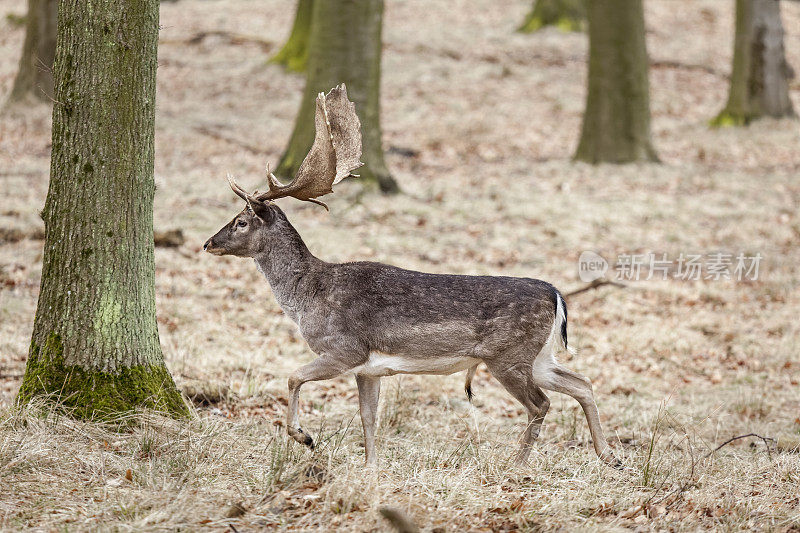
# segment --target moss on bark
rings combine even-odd
[[[284,66],[287,70],[295,72],[303,72],[307,69],[308,55],[308,49],[311,27],[313,0],[299,0],[296,15],[289,39],[284,45],[268,62]]]
[[[554,26],[565,32],[574,32],[583,31],[586,26],[586,0],[535,0],[535,4],[517,31],[524,33],[533,33],[546,26]]]
[[[22,385],[17,398],[18,404],[26,404],[37,397],[67,409],[71,416],[82,419],[107,419],[141,408],[149,408],[174,416],[187,416],[189,412],[169,373],[163,364],[141,365],[121,369],[118,373],[110,373],[64,364],[62,339],[53,332],[42,346],[32,344]]]

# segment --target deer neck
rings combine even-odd
[[[297,322],[315,292],[313,288],[317,281],[319,271],[324,262],[315,257],[309,250],[298,233],[290,225],[290,230],[283,233],[280,241],[272,244],[260,254],[254,257],[257,268],[266,278],[276,299],[283,310],[293,321]]]

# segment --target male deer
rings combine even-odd
[[[245,209],[205,243],[204,249],[211,254],[251,257],[265,277],[284,312],[297,324],[303,337],[319,358],[295,371],[287,382],[290,394],[287,418],[287,432],[299,442],[313,448],[313,440],[298,424],[299,389],[305,382],[325,380],[349,373],[355,374],[365,441],[366,464],[376,464],[374,436],[381,377],[396,374],[449,374],[467,369],[466,392],[471,399],[471,380],[479,363],[484,362],[493,376],[528,410],[528,421],[515,462],[526,463],[532,442],[537,438],[550,403],[543,389],[561,392],[576,398],[585,413],[596,453],[607,462],[616,463],[602,431],[590,380],[561,366],[553,357],[557,347],[567,349],[567,308],[558,290],[544,281],[525,278],[429,274],[372,262],[328,263],[312,255],[281,209],[270,201],[287,196],[327,206],[315,198],[331,192],[331,187],[362,165],[360,123],[353,104],[348,100],[344,84],[316,99],[316,136],[312,147],[291,184],[283,185],[267,170],[267,192],[248,194],[229,176],[230,188],[247,203]]]

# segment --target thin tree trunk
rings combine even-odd
[[[158,0],[61,0],[56,57],[50,188],[42,215],[46,226],[41,286],[26,373],[18,396],[21,403],[42,395],[66,406],[78,417],[104,416],[146,406],[179,415],[187,410],[163,362],[156,322],[154,279],[153,210],[154,180],[154,120],[159,10]]]
[[[342,82],[346,83],[349,96],[354,103],[362,125],[363,161],[366,165],[357,171],[362,181],[377,183],[381,190],[389,193],[399,191],[385,164],[381,138],[380,113],[380,76],[382,43],[381,39],[383,7],[383,0],[329,0],[322,2],[314,2],[306,87],[291,139],[276,172],[279,176],[288,177],[294,175],[313,142],[315,98],[319,92],[326,92]]]
[[[572,32],[584,30],[586,23],[586,0],[534,0],[534,5],[517,31],[524,33],[532,33],[546,26],[553,25],[564,31]]]
[[[271,63],[282,65],[289,71],[298,72],[302,72],[306,70],[308,59],[308,45],[310,36],[312,15],[314,0],[299,0],[298,2],[296,14],[290,37],[284,45],[269,61]]]
[[[775,0],[736,0],[736,23],[733,65],[727,105],[712,122],[712,126],[739,126],[763,116],[782,117],[795,115],[789,95],[789,81],[794,77],[794,72],[786,60],[783,42],[784,32],[781,20],[779,2]]]
[[[648,59],[646,48],[643,8],[641,0],[606,0],[588,2],[589,35],[589,58],[587,102],[583,120],[582,134],[575,159],[595,164],[602,162],[623,163],[637,161],[656,161],[657,157],[651,143],[649,100]]]
[[[48,102],[52,101],[53,91],[53,75],[52,70],[56,44],[58,0],[28,0],[28,10],[26,24],[26,34],[17,74],[8,99],[8,104],[17,103],[29,97]]]

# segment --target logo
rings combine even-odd
[[[578,274],[581,281],[588,283],[604,277],[609,267],[608,262],[600,255],[592,251],[583,251],[579,257],[578,266]]]

